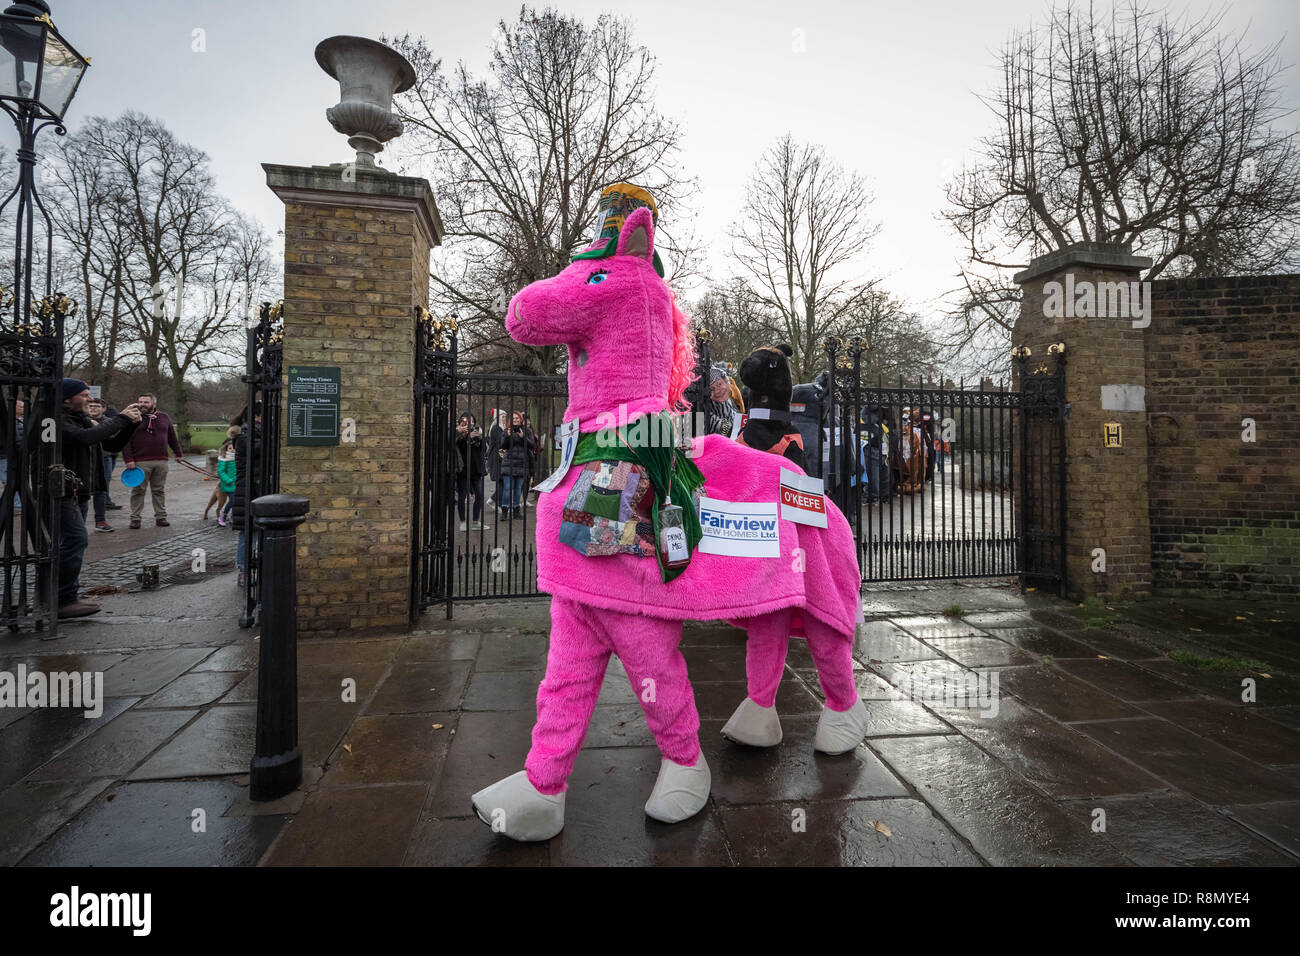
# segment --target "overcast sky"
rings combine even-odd
[[[952,287],[961,248],[938,218],[946,177],[990,127],[990,114],[974,98],[997,82],[996,53],[1011,32],[1044,19],[1048,0],[957,0],[906,2],[679,2],[631,3],[564,0],[556,8],[588,19],[605,10],[633,18],[636,38],[657,56],[658,108],[684,124],[683,168],[700,179],[698,235],[719,242],[741,206],[745,182],[762,150],[785,132],[824,145],[832,157],[865,175],[877,196],[871,212],[883,227],[866,267],[923,314],[935,314],[938,297]],[[446,63],[463,60],[476,72],[485,65],[497,20],[516,18],[520,0],[274,0],[133,0],[127,4],[97,0],[50,0],[54,21],[72,44],[94,60],[68,115],[71,136],[84,118],[135,109],[160,119],[180,137],[209,153],[219,189],[274,234],[283,224],[283,206],[266,187],[262,161],[306,165],[348,161],[353,154],[323,115],[338,100],[339,86],[317,67],[312,51],[320,40],[333,35],[422,34]],[[1254,49],[1283,38],[1283,62],[1300,65],[1300,4],[1293,0],[1237,0],[1228,8],[1224,29],[1246,33]],[[1285,105],[1300,107],[1300,66],[1293,66],[1283,77]],[[1193,0],[1172,5],[1201,17],[1223,4]],[[711,266],[716,278],[725,277],[725,263],[717,256]],[[203,30],[204,52],[194,52],[194,30]],[[17,138],[6,123],[3,143],[12,149]],[[795,51],[795,31],[802,31],[805,50]]]

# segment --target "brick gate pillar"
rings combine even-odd
[[[1151,259],[1132,255],[1126,247],[1111,244],[1080,243],[1035,259],[1013,279],[1022,287],[1022,305],[1012,335],[1014,347],[1030,347],[1029,370],[1050,362],[1048,346],[1060,342],[1066,343],[1066,395],[1069,411],[1066,423],[1066,565],[1070,593],[1118,598],[1151,592],[1151,550],[1148,493],[1144,336],[1151,317],[1149,284],[1139,282],[1142,270],[1151,267]],[[1102,565],[1096,549],[1104,551],[1104,571],[1094,570]]]
[[[298,534],[298,623],[302,633],[393,630],[408,628],[412,553],[411,517],[414,488],[413,382],[416,346],[413,307],[427,304],[430,248],[441,242],[442,226],[428,181],[350,165],[301,167],[263,164],[269,186],[285,204],[284,301],[284,369],[289,377],[299,365],[339,368],[339,416],[344,432],[338,445],[311,446],[290,444],[289,388],[284,390],[280,491],[308,497],[311,509]],[[355,440],[347,441],[347,420],[355,423]]]

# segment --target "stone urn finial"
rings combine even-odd
[[[413,67],[400,53],[381,43],[362,37],[341,35],[326,39],[316,46],[315,56],[320,67],[341,85],[340,103],[326,110],[326,116],[334,129],[348,137],[348,144],[356,150],[356,166],[375,168],[374,155],[383,150],[384,144],[403,133],[402,124],[390,110],[393,95],[411,88],[416,79]]]

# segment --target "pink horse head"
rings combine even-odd
[[[627,416],[682,407],[684,391],[694,375],[694,343],[686,316],[676,307],[674,294],[653,268],[654,229],[651,211],[640,207],[629,215],[619,235],[615,255],[605,259],[577,259],[556,276],[532,283],[511,299],[505,326],[514,340],[527,345],[566,345],[569,352],[569,403],[565,419],[581,418],[584,430],[594,427],[597,415],[627,405]]]

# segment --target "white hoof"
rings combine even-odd
[[[549,840],[563,829],[565,794],[545,795],[539,792],[527,778],[526,771],[519,771],[474,794],[472,798],[472,805],[479,818],[494,830],[518,841],[528,842]]]
[[[783,738],[783,732],[775,706],[765,707],[759,705],[747,696],[720,731],[724,737],[736,743],[756,747],[770,747],[779,744]]]
[[[693,816],[705,806],[710,795],[711,775],[702,752],[694,766],[686,767],[664,758],[654,787],[645,807],[646,814],[652,818],[667,823],[681,822]]]
[[[819,720],[814,743],[815,750],[827,754],[841,754],[854,750],[864,739],[868,726],[868,713],[860,698],[849,711],[837,712],[825,706]]]

